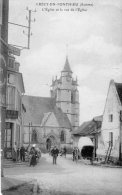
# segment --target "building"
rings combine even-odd
[[[67,56],[66,61],[63,70],[61,71],[61,75],[59,79],[56,76],[56,80],[52,80],[52,83],[50,93],[51,91],[51,97],[47,98],[43,97],[25,96],[23,98],[23,104],[25,105],[26,111],[24,119],[24,144],[26,145],[34,143],[38,143],[42,150],[49,150],[51,146],[56,144],[60,147],[68,146],[67,147],[67,148],[71,148],[72,144],[71,131],[76,129],[79,125],[79,93],[77,87],[77,79],[73,80],[72,73],[69,62]]]
[[[74,80],[72,76],[72,71],[70,67],[69,60],[68,62],[68,57],[66,57],[66,61],[63,69],[61,72],[61,76],[58,80],[56,76],[56,79],[52,81],[51,90],[51,97],[56,99],[56,106],[62,110],[68,117],[71,123],[73,130],[77,129],[77,128],[79,125],[79,92],[77,88],[78,85],[77,80],[78,79]]]
[[[77,147],[78,147],[78,144],[81,137],[82,137],[82,141],[83,141],[83,137],[87,137],[90,138],[94,146],[94,157],[98,156],[96,154],[96,152],[98,147],[98,143],[101,133],[102,117],[103,116],[96,116],[98,117],[94,117],[92,120],[84,122],[84,123],[80,125],[76,131],[72,132],[73,138],[73,145]]]
[[[104,109],[103,116],[103,120],[101,130],[101,135],[99,140],[98,145],[97,155],[101,157],[102,158],[106,158],[106,155],[108,155],[111,159],[116,161],[121,160],[122,154],[122,114],[121,116],[122,110],[122,83],[117,83],[113,81],[115,80],[111,80],[109,86],[108,92]]]
[[[23,141],[22,138],[23,124],[22,126],[23,120],[22,122],[22,117],[24,110],[22,104],[22,97],[25,92],[24,86],[22,73],[19,72],[19,68],[20,64],[16,61],[14,56],[13,55],[9,55],[8,57],[7,76],[6,95],[6,124],[4,140],[4,147],[5,157],[7,158],[11,158],[12,156],[12,149],[16,147],[17,148],[21,146]]]
[[[28,146],[35,143],[40,145],[43,150],[43,146],[44,132],[42,131],[41,124],[44,117],[44,113],[51,112],[52,112],[55,106],[55,100],[51,98],[45,97],[40,97],[24,95],[23,98],[23,103],[26,109],[26,111],[23,118],[24,122],[24,132],[23,139],[24,137],[23,144],[26,146]]]
[[[3,176],[3,165],[2,167],[3,162],[4,140],[5,124],[6,106],[6,75],[7,69],[6,69],[8,62],[8,17],[9,5],[9,1],[7,0],[3,0],[5,1],[0,1],[0,130],[1,148],[1,157],[2,155],[1,162],[1,176]]]

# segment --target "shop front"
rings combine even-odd
[[[4,152],[5,158],[12,158],[12,154],[13,140],[13,129],[14,131],[13,127],[14,129],[14,124],[9,122],[6,122],[5,134],[3,135],[5,136],[4,139]]]
[[[5,158],[10,159],[12,158],[12,153],[13,149],[19,147],[20,145],[20,125],[16,123],[18,123],[18,111],[12,110],[6,110],[6,125],[4,137],[4,154]]]

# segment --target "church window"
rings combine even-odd
[[[75,102],[75,94],[74,90],[71,94],[71,103],[74,104]]]
[[[37,143],[37,133],[35,129],[33,129],[32,132],[32,142]]]
[[[60,138],[61,142],[65,141],[65,136],[64,131],[61,131],[61,137]]]

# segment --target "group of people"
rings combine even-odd
[[[51,154],[53,158],[53,164],[56,164],[58,155],[60,152],[60,156],[64,155],[66,158],[67,151],[66,147],[63,148],[59,151],[57,147],[55,145],[51,150]],[[74,147],[72,153],[73,157],[73,161],[76,161],[77,162],[79,158],[79,152],[80,152],[78,148],[76,147]]]
[[[30,151],[27,147],[26,149],[23,145],[21,148],[16,148],[16,144],[15,146],[12,150],[12,158],[14,162],[21,161],[21,162],[25,162],[25,160],[29,161],[29,165],[31,166],[35,166],[36,165],[38,161],[41,156],[41,150],[40,152],[39,148],[35,148],[33,145],[30,149]]]
[[[26,151],[24,146],[23,145],[20,149],[19,147],[17,148],[16,149],[16,144],[15,146],[12,150],[12,158],[14,162],[21,161],[23,161],[24,163],[25,159],[25,153]]]
[[[12,158],[14,162],[20,161],[24,162],[25,161],[25,157],[28,157],[29,164],[30,166],[34,166],[36,165],[38,161],[41,156],[41,152],[39,148],[35,148],[35,146],[32,146],[30,149],[30,151],[27,147],[26,150],[24,146],[20,147],[22,148],[18,148],[14,147],[12,151]],[[50,149],[49,153],[53,158],[53,164],[56,164],[57,162],[57,158],[60,153],[60,156],[64,155],[66,158],[67,151],[66,147],[62,148],[61,148],[60,152],[59,150],[56,145]],[[72,157],[73,161],[76,161],[77,162],[80,156],[80,152],[78,148],[79,147],[74,147],[72,153]],[[92,164],[92,157],[91,159],[90,158]]]

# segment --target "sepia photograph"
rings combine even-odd
[[[122,195],[122,0],[15,0],[0,0],[0,130],[1,152],[0,151],[1,183],[0,194],[5,195]]]

